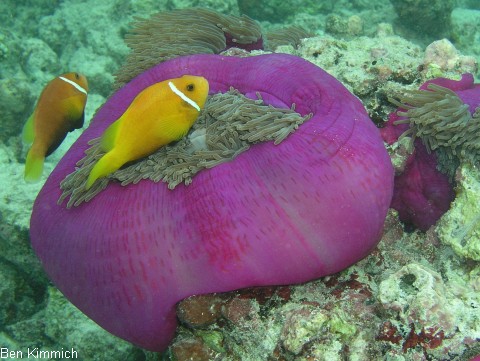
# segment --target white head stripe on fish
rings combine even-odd
[[[83,93],[87,95],[87,91],[82,87],[78,84],[64,77],[60,76],[59,78],[64,81],[70,84],[76,88],[78,90]]]
[[[200,108],[196,102],[189,98],[175,86],[172,82],[168,82],[168,84],[171,90],[183,100],[185,101],[193,107],[198,111],[200,112],[201,109]]]

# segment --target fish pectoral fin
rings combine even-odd
[[[43,172],[44,162],[44,156],[36,154],[36,153],[32,147],[28,153],[26,159],[25,167],[24,178],[26,182],[34,182],[38,181],[41,177]]]
[[[69,130],[70,132],[83,127],[85,116],[85,112],[82,112],[81,116],[76,119],[72,124],[72,126],[70,130]]]
[[[177,122],[171,121],[169,122],[164,122],[160,124],[156,125],[156,129],[155,130],[157,137],[163,139],[162,146],[170,143],[174,141],[177,141],[184,137],[188,132],[190,128],[188,124],[183,123],[180,121]]]
[[[121,121],[119,120],[122,118],[119,118],[106,129],[101,138],[101,144],[100,142],[101,147],[105,152],[109,152],[113,149],[115,145],[118,132]]]
[[[33,143],[34,137],[35,137],[34,126],[34,118],[33,113],[28,119],[23,128],[22,134],[22,138],[25,143],[29,144]]]

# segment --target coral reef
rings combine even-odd
[[[128,7],[124,1],[113,4],[106,2],[94,5],[80,2],[76,2],[72,4],[61,4],[54,13],[41,19],[37,36],[46,43],[57,55],[62,64],[72,71],[72,70],[85,74],[92,86],[91,91],[106,96],[111,92],[112,74],[123,60],[127,53],[127,48],[123,41],[121,32],[125,29],[129,20],[127,16]],[[104,22],[105,18],[117,19],[117,22]],[[100,28],[96,25],[105,24]],[[57,74],[53,73],[52,79]],[[48,67],[49,72],[53,71]],[[117,14],[121,14],[120,18]]]
[[[338,35],[344,35],[357,36],[363,34],[363,19],[357,15],[353,15],[346,19],[334,14],[327,16],[325,29],[327,33]]]
[[[476,74],[478,70],[478,61],[472,56],[467,56],[461,55],[452,43],[446,39],[442,39],[433,42],[426,47],[423,64],[424,64],[424,71],[427,78],[441,77],[453,73],[459,73],[460,68],[462,72],[468,72],[474,74]]]
[[[437,230],[438,236],[441,243],[449,245],[459,256],[477,261],[480,261],[480,206],[477,199],[477,195],[480,194],[480,173],[477,167],[473,166],[466,162],[457,172],[457,177],[460,181],[456,191],[457,196],[450,209],[440,221]]]
[[[423,331],[442,338],[451,336],[456,330],[457,325],[455,320],[459,315],[454,314],[456,309],[452,303],[455,299],[455,295],[449,294],[440,275],[430,268],[425,267],[419,264],[411,263],[403,267],[398,271],[380,283],[379,288],[379,300],[384,308],[397,314],[401,324],[410,325],[412,330]],[[435,345],[429,343],[428,348],[434,348],[439,346],[439,344]],[[396,321],[392,326],[398,329],[395,325]]]
[[[57,75],[56,70],[85,72],[93,86],[87,106],[86,121],[110,94],[115,73],[128,50],[122,41],[133,15],[146,17],[155,12],[188,6],[207,6],[227,14],[240,15],[236,0],[171,0],[163,2],[148,0],[26,1],[0,0],[0,160],[2,167],[0,178],[0,261],[1,282],[0,293],[3,301],[0,305],[0,346],[13,350],[25,350],[29,346],[50,350],[75,346],[74,337],[83,341],[79,358],[85,361],[131,359],[136,361],[165,359],[186,360],[305,360],[317,359],[384,360],[470,360],[480,354],[478,310],[480,306],[480,270],[475,251],[478,228],[472,212],[478,212],[478,173],[474,167],[462,164],[455,177],[458,189],[456,201],[436,226],[425,232],[406,232],[393,211],[388,218],[383,239],[372,254],[359,264],[339,274],[302,285],[254,289],[205,296],[196,307],[196,297],[190,297],[188,313],[182,302],[177,308],[180,319],[177,335],[167,352],[161,355],[133,349],[123,341],[108,337],[103,343],[104,332],[77,309],[62,300],[62,296],[52,288],[29,244],[28,226],[32,203],[42,184],[23,184],[22,150],[18,136],[45,82]],[[426,46],[437,38],[427,39],[421,32],[409,32],[398,22],[392,27],[396,11],[390,3],[364,0],[342,0],[318,3],[322,8],[313,13],[295,1],[289,9],[273,8],[268,0],[248,14],[259,21],[262,13],[271,14],[278,9],[283,11],[277,18],[265,16],[262,26],[271,30],[271,23],[288,17],[292,22],[274,25],[298,25],[316,34],[316,38],[304,40],[295,47],[281,44],[277,51],[291,53],[308,58],[339,79],[360,98],[376,123],[381,125],[393,109],[388,97],[417,87],[428,79],[441,76],[458,79],[461,72],[472,71],[478,82],[478,74],[471,61],[463,62],[464,55],[479,55],[478,0],[459,0],[451,15],[451,44],[445,41],[434,44],[439,51],[424,59]],[[445,293],[434,296],[439,305],[451,305],[450,314],[459,315],[455,321],[459,329],[447,338],[445,331],[419,328],[423,324],[433,325],[434,316],[417,321],[408,310],[402,311],[390,306],[415,297],[415,286],[425,296],[428,289],[415,282],[406,270],[431,281],[430,289],[442,289]],[[358,15],[363,22],[363,36],[346,35],[344,26],[324,37],[327,17],[333,13],[340,24],[346,24],[352,15]],[[378,293],[381,283],[396,279],[400,274],[404,275],[400,285],[393,285],[398,297],[389,296],[386,303],[379,302]],[[397,169],[404,169],[407,158],[406,137],[393,145]],[[49,174],[80,132],[71,135],[45,165]],[[340,317],[340,325],[354,325],[351,329],[336,328],[332,315]],[[309,326],[323,320],[321,332],[314,333]],[[90,332],[98,337],[93,341],[87,336]],[[424,300],[418,297],[416,307]],[[49,317],[44,317],[47,304]],[[409,39],[396,36],[400,32]],[[298,333],[288,327],[297,326]],[[428,4],[422,11],[431,11]],[[306,336],[302,345],[302,331]]]
[[[465,299],[461,300],[458,297],[458,290],[448,288],[445,282],[439,274],[429,267],[420,264],[412,263],[406,265],[379,284],[379,299],[382,305],[389,313],[393,314],[395,319],[389,327],[393,330],[403,330],[405,337],[402,347],[403,352],[408,354],[411,349],[421,347],[433,356],[441,358],[448,350],[458,348],[458,328],[463,327],[471,329],[475,329],[476,318],[474,308],[466,311],[465,306]],[[462,296],[471,302],[478,302],[473,294],[466,296]],[[448,338],[452,342],[445,342]]]
[[[15,136],[21,133],[23,126],[23,122],[18,120],[20,119],[24,121],[28,118],[28,114],[34,101],[28,83],[23,79],[1,78],[0,81],[0,112],[2,115],[2,121],[0,124],[0,141],[7,141],[10,137]]]
[[[282,48],[281,51],[299,55],[321,67],[333,75],[349,88],[353,93],[360,97],[366,106],[370,116],[377,124],[382,125],[391,111],[391,106],[385,99],[393,92],[399,92],[407,84],[414,82],[421,76],[419,65],[422,60],[422,50],[418,46],[399,37],[391,34],[392,28],[381,24],[377,29],[377,37],[361,37],[354,40],[338,39],[328,36],[316,37],[304,39],[297,49]],[[402,53],[402,60],[398,62],[398,53]]]
[[[464,8],[455,8],[452,12],[451,16],[452,28],[452,37],[455,41],[456,45],[461,49],[471,49],[471,52],[477,56],[480,55],[480,46],[473,46],[480,43],[480,21],[480,7],[477,2],[477,10],[473,9],[472,5],[470,9]]]
[[[260,3],[254,0],[238,0],[238,4],[240,12],[259,20],[267,20],[271,22],[281,22],[295,13],[298,8],[303,8],[305,12],[312,14],[331,11],[333,9],[335,1],[323,1],[321,2],[309,0],[276,0]]]
[[[450,31],[450,16],[455,4],[453,0],[389,0],[393,5],[398,16],[397,25],[404,30],[412,31],[418,34],[424,34],[432,38],[440,38],[448,36]]]

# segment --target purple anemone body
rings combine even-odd
[[[397,210],[401,220],[421,230],[426,231],[448,210],[455,196],[453,186],[449,180],[448,176],[440,172],[437,168],[437,156],[435,152],[429,153],[421,140],[416,139],[414,145],[414,152],[408,157],[405,169],[402,173],[395,176],[394,192],[391,207]],[[469,104],[469,111],[473,114],[476,108],[480,106],[480,84],[474,84],[473,74],[463,74],[461,80],[457,81],[444,78],[439,78],[427,81],[419,88],[426,91],[428,84],[433,83],[453,90],[465,104]],[[398,139],[400,135],[408,129],[408,124],[394,125],[394,122],[404,118],[399,116],[395,113],[391,113],[387,124],[381,131],[383,137],[387,143],[392,144]]]
[[[340,271],[366,256],[380,239],[384,220],[392,197],[393,169],[378,130],[368,117],[360,101],[335,79],[313,64],[292,55],[271,54],[246,58],[227,57],[216,55],[197,55],[173,59],[149,69],[115,93],[97,113],[91,124],[56,167],[35,201],[30,230],[32,245],[51,279],[70,301],[105,329],[143,348],[158,351],[165,349],[173,337],[176,327],[175,304],[183,298],[196,294],[228,291],[245,287],[299,283]],[[88,141],[101,135],[108,125],[120,116],[139,92],[151,84],[184,74],[201,75],[209,80],[211,93],[224,92],[232,86],[253,98],[258,91],[268,103],[287,108],[296,103],[296,110],[303,115],[313,112],[313,117],[279,145],[268,142],[256,144],[233,160],[197,174],[189,186],[180,185],[170,191],[165,184],[144,180],[137,184],[123,187],[114,182],[89,202],[70,209],[56,203],[61,193],[59,183],[75,169],[75,163],[84,156]]]

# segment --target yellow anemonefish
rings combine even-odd
[[[23,130],[23,140],[27,143],[33,143],[27,154],[26,160],[24,177],[26,181],[36,181],[41,177],[43,170],[44,158],[52,153],[61,143],[64,139],[67,133],[83,126],[84,118],[84,110],[87,98],[88,86],[87,80],[84,76],[74,72],[70,72],[62,75],[54,79],[46,85],[40,96],[34,111],[25,124]]]
[[[123,114],[108,127],[103,134],[100,141],[100,148],[107,153],[100,158],[92,169],[86,183],[86,189],[90,188],[95,181],[112,173],[128,162],[136,160],[151,154],[159,148],[185,136],[199,115],[200,110],[204,107],[209,89],[208,81],[202,77],[185,75],[181,77],[163,81],[152,85],[146,88],[138,94]]]

